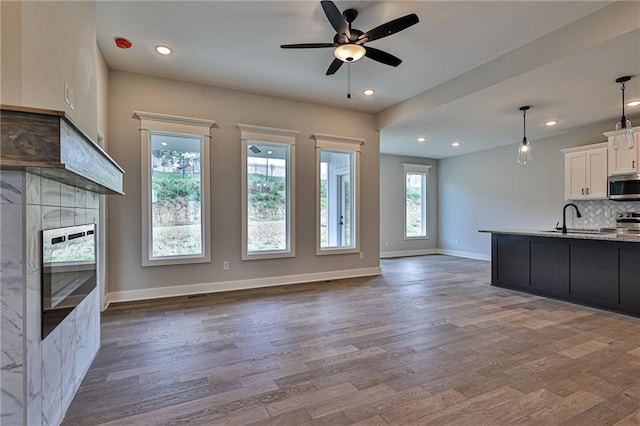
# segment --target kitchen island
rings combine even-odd
[[[553,231],[499,230],[480,230],[492,234],[492,285],[559,299],[636,316],[640,316],[640,236],[631,234],[572,232],[565,234]]]

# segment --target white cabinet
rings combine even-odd
[[[616,132],[607,132],[603,134],[608,137],[609,157],[608,172],[609,176],[616,175],[638,173],[639,167],[638,163],[640,151],[638,146],[640,143],[640,127],[633,128],[635,141],[635,147],[629,150],[617,150],[613,149],[613,134]]]
[[[597,144],[561,150],[565,156],[565,199],[569,200],[584,199],[607,199],[607,171],[608,143]]]

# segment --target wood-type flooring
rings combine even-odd
[[[66,415],[64,425],[447,425],[591,425],[634,424],[640,423],[640,320],[634,318],[490,286],[490,262],[436,255],[382,260],[383,276],[137,302],[114,304],[102,315],[101,348]]]

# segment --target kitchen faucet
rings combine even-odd
[[[563,217],[562,234],[567,234],[566,219],[566,211],[567,207],[572,206],[575,208],[576,212],[576,216],[579,218],[583,217],[582,216],[578,208],[575,204],[571,203],[567,203],[563,208]]]

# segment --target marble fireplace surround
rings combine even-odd
[[[2,106],[0,117],[0,331],[0,424],[4,426],[15,425],[59,425],[100,347],[100,284],[45,338],[41,339],[41,230],[96,223],[98,244],[103,237],[100,232],[99,194],[122,194],[122,169],[98,146],[83,133],[61,112]]]
[[[45,229],[99,222],[99,195],[26,172],[2,170],[0,174],[0,218],[2,237],[0,256],[2,273],[0,277],[1,321],[0,347],[2,391],[0,405],[2,425],[59,425],[63,417],[99,348],[100,342],[100,326],[99,289],[94,289],[84,301],[45,339],[41,341],[41,274],[40,231]]]

